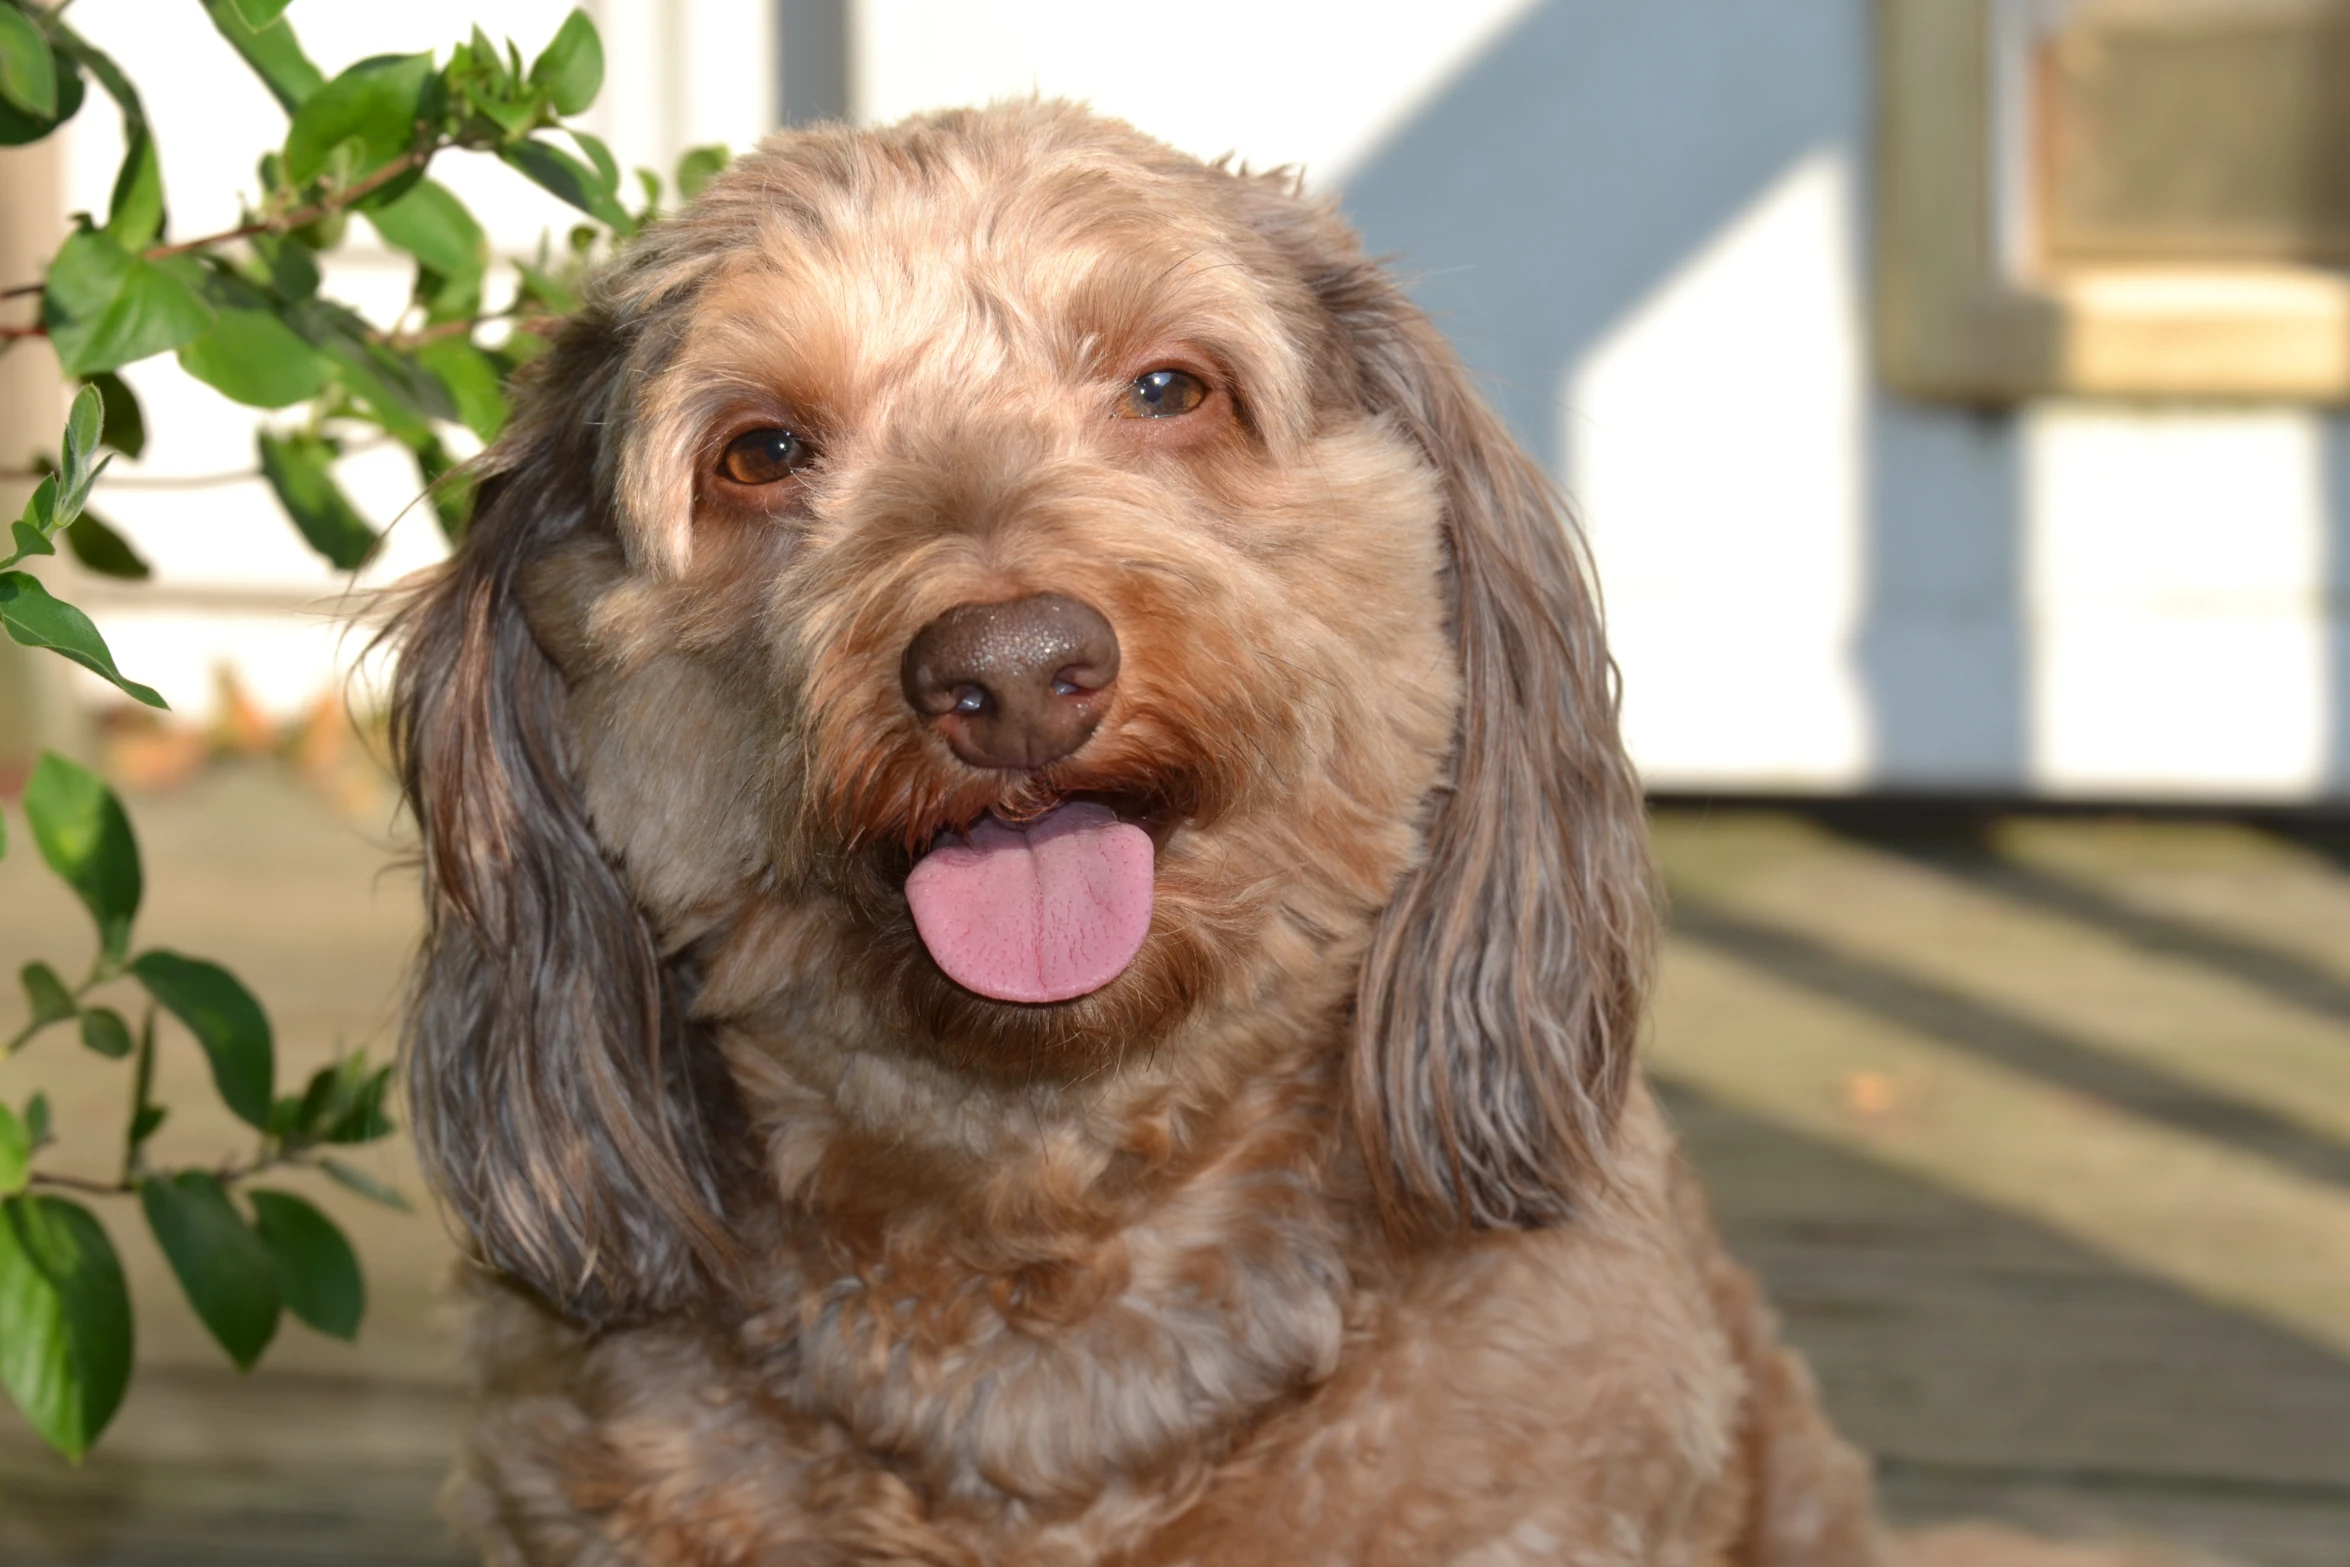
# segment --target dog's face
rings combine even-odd
[[[1260,1005],[1284,976],[1351,961],[1409,859],[1453,732],[1458,677],[1444,628],[1440,483],[1409,435],[1363,407],[1305,282],[1233,210],[1233,179],[1167,175],[1081,142],[998,162],[949,143],[933,167],[880,165],[855,186],[803,180],[800,210],[776,217],[770,172],[754,161],[704,205],[753,209],[695,285],[657,362],[635,365],[610,522],[533,562],[524,580],[532,625],[566,674],[588,812],[669,946],[787,922],[789,958],[754,981],[852,986],[869,1006],[876,1049],[901,1044],[986,1074],[1084,1073],[1155,1046],[1187,1017]]]
[[[1204,167],[1074,110],[1033,106],[771,143],[615,266],[527,380],[464,551],[413,618],[398,716],[410,793],[426,829],[436,918],[412,1025],[419,1133],[490,1257],[593,1313],[661,1296],[647,1252],[691,1253],[718,1231],[713,1123],[690,1068],[696,1024],[721,1016],[845,1032],[850,1049],[917,1055],[979,1079],[1072,1084],[1219,1040],[1218,1074],[1246,1072],[1248,1047],[1353,1041],[1354,1117],[1375,1184],[1396,1203],[1492,1224],[1538,1220],[1597,1155],[1620,1088],[1645,953],[1643,862],[1595,616],[1543,485],[1467,389],[1447,350],[1329,214],[1280,184]]]

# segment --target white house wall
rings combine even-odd
[[[1074,1],[849,0],[849,100],[868,118],[1032,92],[1084,97],[1195,153],[1294,164],[1341,199],[1375,251],[1393,252],[1530,446],[1555,468],[1586,523],[1606,588],[1634,751],[1656,787],[1713,791],[1990,790],[2121,798],[2299,799],[2350,794],[2350,655],[2334,604],[2350,548],[2350,424],[2305,410],[2060,405],[1991,413],[1910,405],[1874,387],[1866,330],[1871,55],[1868,0],[1481,0],[1457,5],[1200,0],[1181,8],[1107,9]],[[353,645],[327,619],[345,587],[298,544],[259,485],[158,486],[251,467],[250,420],[162,362],[134,370],[158,440],[100,499],[159,565],[162,593],[110,592],[99,617],[131,669],[198,710],[222,661],[268,706],[293,709],[337,676]],[[698,142],[746,143],[775,117],[778,45],[772,0],[601,0],[610,82],[595,122],[626,162],[667,163]],[[282,117],[187,5],[82,0],[74,16],[146,85],[162,135],[176,233],[232,222],[252,153],[281,135]],[[365,53],[446,46],[477,18],[535,48],[568,8],[563,0],[412,0],[397,8],[297,0],[288,14],[329,69]],[[449,172],[510,251],[570,219],[503,169]],[[93,101],[69,137],[72,203],[102,208],[118,148],[104,104]],[[362,453],[345,464],[351,488],[380,523],[400,513],[415,488],[396,453]],[[338,287],[395,309],[401,265],[360,249],[338,268]],[[437,548],[429,518],[409,512],[371,582],[431,559]]]

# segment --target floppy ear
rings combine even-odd
[[[1618,683],[1579,539],[1554,488],[1476,393],[1452,348],[1331,212],[1254,181],[1250,204],[1255,228],[1287,254],[1339,333],[1331,354],[1336,380],[1414,439],[1442,478],[1453,636],[1462,668],[1463,702],[1449,783],[1431,803],[1424,864],[1403,882],[1375,934],[1360,981],[1350,1106],[1374,1188],[1390,1224],[1403,1233],[1537,1225],[1564,1217],[1580,1187],[1605,1176],[1609,1135],[1627,1093],[1653,952],[1656,906],[1640,788],[1618,737]]]
[[[558,541],[594,525],[600,454],[626,352],[594,319],[575,318],[521,381],[515,423],[485,459],[472,524],[452,560],[400,617],[391,733],[402,785],[421,832],[427,930],[413,983],[404,1043],[410,1107],[423,1164],[485,1264],[515,1277],[573,1316],[598,1324],[660,1309],[730,1265],[723,1201],[730,1087],[713,1048],[684,1025],[683,976],[664,964],[622,876],[594,839],[572,772],[563,678],[525,622],[519,596],[522,569]]]

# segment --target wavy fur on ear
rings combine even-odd
[[[568,758],[564,678],[525,622],[519,594],[522,567],[562,539],[594,525],[601,441],[622,382],[626,347],[592,308],[563,327],[553,348],[526,372],[514,426],[485,459],[473,522],[461,548],[394,624],[400,655],[392,711],[392,744],[406,798],[421,829],[427,932],[414,977],[404,1048],[411,1111],[424,1168],[470,1234],[482,1263],[520,1279],[574,1317],[597,1324],[658,1311],[729,1266],[722,1161],[731,1088],[714,1051],[685,1027],[684,975],[663,962],[625,881],[592,834]]]
[[[1331,369],[1364,406],[1397,422],[1443,478],[1454,639],[1463,675],[1463,706],[1449,786],[1432,804],[1425,863],[1403,883],[1376,933],[1361,975],[1350,1106],[1373,1185],[1389,1224],[1405,1234],[1538,1225],[1563,1218],[1581,1186],[1605,1176],[1608,1139],[1632,1078],[1635,1038],[1652,966],[1657,908],[1639,785],[1619,740],[1617,678],[1578,535],[1555,488],[1479,396],[1451,347],[1331,210],[1300,198],[1284,175],[1246,180],[1251,224],[1289,258],[1339,332]]]

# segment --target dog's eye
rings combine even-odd
[[[1119,409],[1120,416],[1128,418],[1172,418],[1191,412],[1207,399],[1208,389],[1200,379],[1181,370],[1157,369],[1136,378],[1129,387]]]
[[[720,455],[719,468],[726,478],[744,486],[760,486],[778,482],[808,466],[815,459],[813,449],[798,435],[783,428],[765,427],[743,433],[732,440]]]

